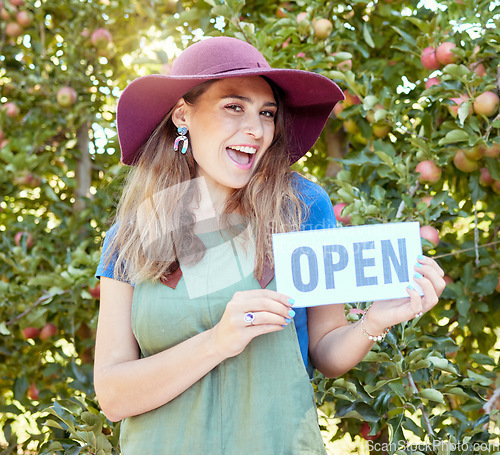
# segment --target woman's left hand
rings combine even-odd
[[[365,324],[366,330],[370,333],[380,333],[386,328],[402,322],[410,320],[420,316],[435,306],[446,285],[444,278],[444,273],[436,261],[428,257],[420,256],[417,263],[414,268],[415,274],[414,279],[422,288],[424,295],[421,297],[415,289],[408,287],[407,290],[409,297],[405,298],[381,301],[374,302],[370,310],[366,315]]]

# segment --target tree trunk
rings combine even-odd
[[[75,176],[77,184],[75,191],[75,195],[74,212],[80,212],[86,207],[86,199],[90,197],[91,175],[92,162],[89,151],[89,133],[90,125],[87,120],[77,131],[77,146],[80,153],[79,157],[77,159],[77,164],[75,172]]]
[[[332,130],[327,129],[326,133],[327,145],[327,153],[330,158],[340,159],[344,157],[346,153],[346,138],[344,130],[342,128],[334,132],[330,131]],[[341,164],[335,161],[330,160],[326,170],[326,177],[335,177],[341,169]]]

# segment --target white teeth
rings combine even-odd
[[[256,148],[247,146],[231,146],[229,147],[235,150],[249,154],[253,154],[257,152]]]

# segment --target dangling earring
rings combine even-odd
[[[177,133],[180,135],[175,139],[174,146],[174,151],[178,151],[180,141],[183,141],[182,150],[181,148],[181,153],[184,154],[187,152],[188,144],[189,144],[188,139],[186,136],[188,130],[186,126],[179,126],[177,129]]]

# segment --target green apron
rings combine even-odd
[[[326,454],[318,426],[317,413],[312,386],[302,360],[295,328],[292,321],[283,331],[259,336],[252,340],[241,354],[224,361],[172,401],[154,410],[138,416],[127,418],[122,422],[120,439],[122,455],[198,455],[300,455]],[[241,241],[241,236],[231,238],[218,231],[198,235],[208,248],[203,260],[194,266],[184,265],[181,260],[182,277],[174,290],[163,284],[146,282],[137,284],[134,291],[132,311],[132,327],[143,357],[158,353],[216,325],[221,318],[228,302],[236,291],[260,289],[260,285],[253,275],[254,263],[254,249],[248,246],[248,240]],[[274,278],[266,289],[275,289]]]

